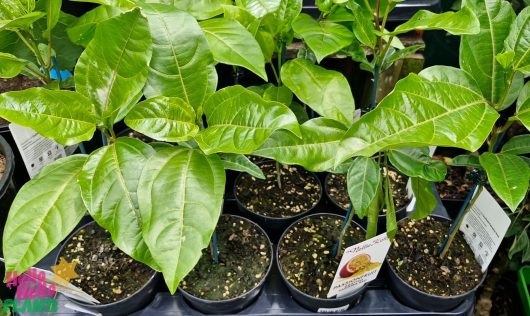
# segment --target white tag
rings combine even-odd
[[[348,305],[350,304],[339,307],[333,308],[320,308],[316,311],[319,313],[337,313],[342,312],[348,310],[348,309],[350,305]]]
[[[67,156],[63,146],[50,139],[45,138],[40,135],[31,129],[12,123],[9,126],[11,133],[20,152],[29,175],[31,179],[46,165],[58,159]]]
[[[72,145],[70,146],[64,147],[66,155],[69,156],[73,154],[74,154],[75,150],[80,146],[77,144],[76,145]]]
[[[477,260],[482,268],[482,272],[486,271],[488,266],[492,260],[500,245],[509,227],[511,222],[509,218],[491,194],[484,188],[472,207],[463,219],[460,229],[463,232],[465,239],[473,251]]]
[[[432,157],[433,157],[434,154],[437,148],[437,146],[429,146],[429,156]]]
[[[360,243],[346,248],[341,260],[333,282],[327,295],[328,299],[335,296],[340,297],[350,294],[354,292],[368,282],[374,280],[377,276],[384,260],[390,247],[390,242],[386,233],[382,234]]]
[[[361,111],[360,109],[356,109],[354,112],[353,122],[354,122],[358,121],[361,117]]]

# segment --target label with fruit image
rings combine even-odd
[[[327,295],[328,298],[345,296],[354,292],[361,288],[364,284],[373,280],[377,277],[391,244],[386,234],[382,234],[360,243],[346,248],[343,256],[341,260],[333,282]]]

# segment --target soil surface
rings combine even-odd
[[[77,260],[77,264],[75,270],[80,277],[69,281],[74,285],[79,287],[84,291],[99,300],[103,304],[115,302],[130,296],[146,284],[149,279],[153,276],[154,271],[143,264],[136,261],[120,250],[113,244],[109,233],[96,224],[92,224],[82,229],[66,244],[61,255],[68,261]]]
[[[0,78],[0,94],[11,91],[18,91],[23,90],[34,87],[39,87],[44,85],[40,80],[27,77],[21,75],[15,76],[17,77],[7,79],[3,78]],[[6,125],[10,122],[0,117],[0,125]]]
[[[5,171],[6,166],[7,162],[5,156],[4,156],[0,154],[0,179],[2,178]]]
[[[255,225],[238,217],[224,215],[220,218],[217,228],[217,235],[219,254],[219,264],[215,264],[212,259],[210,248],[203,250],[202,256],[198,263],[181,284],[181,287],[189,293],[200,298],[210,300],[224,300],[241,296],[256,287],[266,275],[271,261],[271,248],[268,240],[261,230],[257,229]]]
[[[338,267],[345,248],[358,243],[364,240],[364,232],[359,228],[352,225],[349,231],[347,231],[343,240],[343,244],[340,255],[336,258],[331,255],[332,250],[340,233],[340,229],[343,222],[343,217],[335,216],[312,216],[299,222],[288,231],[280,242],[278,248],[280,266],[287,280],[302,292],[317,298],[326,298]]]
[[[473,185],[472,181],[467,178],[471,170],[465,167],[457,167],[447,166],[447,175],[445,179],[441,182],[436,183],[436,187],[439,193],[441,199],[460,200],[464,200],[467,194],[471,189]]]
[[[441,260],[437,253],[438,249],[450,226],[449,220],[442,222],[431,217],[419,221],[403,220],[398,223],[399,228],[387,257],[390,264],[401,278],[410,285],[424,292],[440,296],[452,296],[462,294],[474,288],[482,279],[481,267],[474,257],[473,253],[464,238],[461,232],[457,234],[445,258]]]
[[[281,190],[278,186],[276,164],[275,162],[265,162],[259,165],[266,177],[265,181],[258,179],[248,174],[242,174],[236,186],[236,197],[246,208],[255,213],[266,216],[280,218],[285,218],[295,216],[303,213],[311,209],[319,202],[321,193],[321,186],[313,174],[298,166],[280,165],[281,175]]]

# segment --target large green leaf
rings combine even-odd
[[[3,234],[3,249],[6,271],[15,271],[20,274],[35,265],[51,251],[72,232],[86,212],[77,182],[77,178],[87,157],[83,155],[74,155],[56,161],[43,168],[37,176],[28,182],[21,188],[11,206]]]
[[[530,168],[524,160],[517,156],[503,153],[497,154],[486,152],[480,156],[480,164],[486,171],[489,183],[495,192],[506,204],[514,212],[523,199],[527,192],[529,186],[530,174]]]
[[[334,71],[325,69],[304,59],[300,58],[286,62],[281,69],[281,76],[284,83],[299,99],[310,107],[319,114],[325,117],[337,120],[349,125],[354,121],[355,105],[351,90],[347,80],[341,73]]]
[[[513,69],[520,71],[527,75],[530,75],[530,7],[526,7],[520,12],[512,25],[510,32],[506,40],[505,45],[507,50],[515,52],[513,63]]]
[[[273,13],[275,17],[278,22],[278,26],[277,29],[280,34],[284,34],[290,32],[292,27],[291,26],[292,21],[299,15],[302,10],[303,4],[303,0],[281,0],[278,10]]]
[[[121,13],[121,10],[111,6],[101,5],[89,11],[83,15],[74,23],[70,25],[67,29],[68,35],[72,42],[80,45],[87,46],[90,41],[93,37],[95,33],[96,28],[98,24],[111,18]]]
[[[281,86],[277,87],[278,86],[270,85],[263,93],[263,98],[266,100],[279,102],[285,105],[290,106],[292,102],[293,98],[293,94],[290,89],[285,86]]]
[[[346,134],[337,157],[337,164],[355,155],[370,156],[381,150],[405,146],[424,146],[431,145],[456,147],[474,151],[479,148],[487,137],[499,115],[487,102],[481,95],[465,86],[435,78],[429,79],[421,77],[415,74],[411,74],[396,84],[395,89],[372,111],[361,117],[359,121],[355,122]]]
[[[344,125],[339,122],[321,117],[310,120],[300,126],[302,138],[300,138],[287,131],[281,130],[276,132],[257,150],[252,154],[264,157],[270,158],[285,164],[295,164],[303,166],[306,169],[312,171],[326,171],[334,166],[335,155],[339,149],[339,144],[346,132]]]
[[[18,75],[24,68],[28,61],[20,59],[13,55],[6,53],[0,52],[0,78],[12,78]]]
[[[416,30],[444,30],[453,35],[470,34],[477,34],[481,28],[478,20],[472,9],[466,6],[456,13],[451,11],[439,14],[424,10],[421,10],[416,13],[406,22],[398,26],[391,34],[395,35],[405,33]]]
[[[287,106],[277,102],[263,100],[259,95],[240,86],[233,86],[220,90],[210,97],[204,106],[204,112],[209,126],[197,135],[195,139],[203,151],[208,154],[219,152],[249,154],[261,146],[272,133],[279,129],[286,129],[297,135],[300,135],[299,125],[296,117]]]
[[[89,100],[77,92],[48,90],[43,88],[32,88],[27,90],[4,93],[0,95],[0,116],[14,123],[31,128],[43,136],[50,138],[64,145],[71,145],[91,139],[96,127],[98,120],[94,113],[93,106]]]
[[[137,9],[99,23],[93,39],[89,44],[77,63],[75,79],[76,90],[91,99],[96,106],[96,112],[105,126],[110,127],[125,116],[141,97],[147,76],[152,44],[146,18],[142,16],[140,10]]]
[[[223,12],[222,5],[232,4],[232,0],[181,0],[177,1],[173,0],[150,0],[145,2],[158,3],[163,3],[173,5],[178,9],[187,12],[192,15],[199,20],[205,20],[221,14]]]
[[[347,173],[347,184],[348,194],[355,214],[361,218],[364,218],[367,214],[368,209],[377,195],[382,182],[382,178],[379,166],[372,158],[362,157],[356,157]]]
[[[307,14],[302,13],[292,22],[292,27],[295,33],[299,35],[314,53],[319,62],[326,57],[341,50],[343,48],[351,44],[354,37],[353,33],[346,27],[340,24],[326,21],[317,21]]]
[[[142,237],[141,222],[137,197],[138,182],[144,166],[154,151],[150,146],[136,139],[130,138],[118,138],[115,142],[108,146],[100,148],[92,153],[87,160],[78,178],[79,185],[81,189],[83,200],[91,215],[98,224],[110,233],[113,241],[120,249],[135,259],[156,268],[149,251]]]
[[[483,95],[488,100],[501,107],[515,100],[502,100],[509,89],[509,84],[507,81],[509,74],[496,59],[497,54],[501,53],[504,48],[504,41],[509,33],[510,27],[515,18],[515,14],[509,2],[494,0],[469,0],[467,2],[478,17],[480,24],[480,33],[473,35],[465,35],[461,37],[460,54],[460,67],[471,75],[479,85]]]
[[[508,141],[502,148],[501,153],[516,155],[530,154],[530,135],[517,135],[519,136],[515,136],[508,140]]]
[[[190,15],[169,6],[157,5],[145,6],[144,11],[147,16],[153,40],[153,56],[151,60],[148,81],[144,91],[147,98],[158,96],[179,97],[194,108],[199,117],[202,112],[202,105],[211,94],[216,91],[217,81],[217,74],[215,70],[213,57],[211,53],[205,36],[196,20]]]
[[[429,147],[400,147],[388,151],[388,156],[392,165],[398,169],[401,172],[410,177],[419,177],[428,181],[437,182],[442,181],[445,179],[447,172],[447,167],[441,160],[434,160],[429,156]]]
[[[61,10],[62,0],[45,0],[43,1],[44,5],[46,14],[47,25],[46,30],[43,34],[46,38],[49,34],[57,24],[59,20],[61,12]]]
[[[195,265],[201,256],[201,250],[207,246],[214,230],[221,212],[225,183],[225,174],[222,162],[217,155],[206,156],[198,150],[180,147],[176,147],[158,151],[150,158],[141,175],[139,185],[138,199],[141,213],[143,237],[155,261],[163,274],[167,285],[171,293],[175,292],[179,283]]]
[[[521,89],[519,97],[517,101],[516,108],[516,114],[515,118],[521,121],[522,124],[530,131],[530,81]]]
[[[69,1],[80,2],[86,2],[110,6],[122,9],[131,9],[135,7],[137,3],[135,3],[135,0],[71,0]],[[158,1],[165,1],[163,0],[155,0]]]
[[[196,117],[194,109],[180,98],[159,96],[142,102],[135,106],[125,118],[125,123],[133,129],[156,140],[172,142],[188,141],[199,131],[199,127],[195,123]]]
[[[276,12],[280,7],[282,0],[236,0],[237,4],[243,7],[254,16],[257,18],[261,18],[269,13]]]
[[[217,62],[245,67],[267,81],[267,75],[265,69],[265,60],[260,46],[251,33],[245,27],[235,20],[224,18],[217,18],[200,22],[200,25],[206,36],[210,48],[214,58]]]
[[[377,42],[377,38],[373,19],[373,15],[367,10],[358,4],[354,2],[349,2],[347,5],[351,10],[353,14],[353,32],[356,38],[363,44],[374,49]]]
[[[0,30],[9,30],[16,31],[20,29],[28,29],[36,21],[40,19],[45,16],[45,13],[37,11],[29,13],[11,20],[0,20]]]
[[[244,155],[238,154],[220,154],[220,157],[223,163],[224,168],[227,169],[236,171],[245,172],[259,179],[265,179],[265,177],[262,170]]]
[[[410,218],[417,220],[422,219],[431,214],[435,208],[438,202],[433,192],[432,186],[430,182],[424,179],[417,177],[412,177],[410,181],[411,181],[411,186],[415,199],[416,199],[414,211],[411,215]]]
[[[4,0],[0,2],[0,20],[12,20],[16,18],[24,15],[31,12],[35,9],[35,0]]]

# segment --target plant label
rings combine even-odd
[[[361,288],[364,284],[373,280],[377,277],[391,244],[386,233],[382,234],[360,243],[346,248],[341,260],[333,282],[327,295],[328,298],[345,296],[354,292]]]
[[[66,156],[65,147],[50,139],[44,138],[33,130],[13,123],[10,123],[9,128],[22,157],[30,178],[36,176],[41,169],[48,164],[58,159]]]
[[[463,232],[465,239],[473,251],[477,260],[482,268],[482,272],[486,271],[488,267],[499,247],[510,225],[511,221],[504,211],[491,194],[484,188],[477,200],[463,219],[460,229]]]
[[[316,311],[319,313],[338,313],[343,312],[349,309],[349,304],[346,305],[334,308],[320,308]]]

